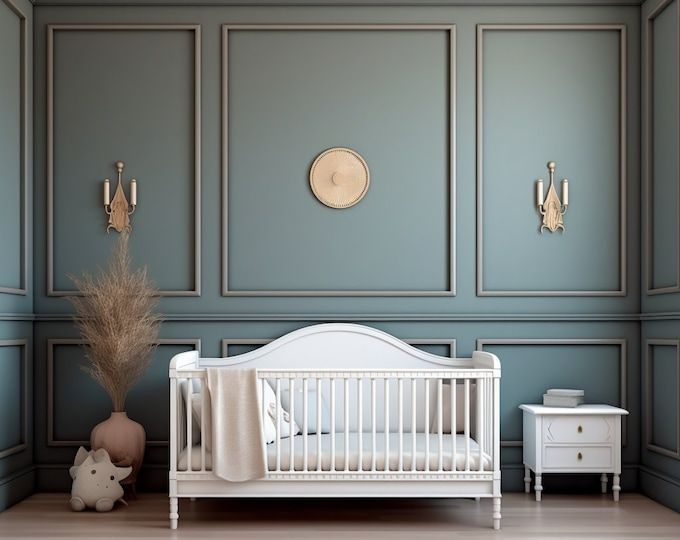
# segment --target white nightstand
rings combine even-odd
[[[519,405],[523,412],[523,462],[525,466],[525,492],[529,494],[531,481],[530,470],[535,472],[535,491],[536,501],[541,501],[542,473],[601,473],[602,492],[606,494],[607,484],[607,473],[613,473],[613,484],[612,488],[614,501],[619,501],[621,465],[621,416],[629,414],[627,410],[607,405],[584,405],[574,408],[547,407],[542,405],[523,405]]]

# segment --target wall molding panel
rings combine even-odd
[[[202,156],[201,125],[201,26],[194,24],[47,24],[47,78],[46,139],[47,143],[46,158],[47,186],[47,224],[46,228],[47,242],[46,279],[47,297],[57,297],[78,295],[77,291],[55,289],[54,262],[55,247],[54,242],[54,183],[55,179],[54,168],[54,42],[55,33],[70,31],[150,31],[155,32],[184,30],[193,32],[194,59],[193,82],[194,99],[193,106],[194,121],[193,146],[194,159],[193,170],[194,203],[193,207],[194,215],[194,262],[193,266],[194,286],[192,290],[159,290],[159,296],[201,296],[201,160]]]
[[[267,297],[405,297],[447,296],[456,296],[456,101],[456,25],[416,24],[222,24],[222,31],[222,215],[222,296]],[[229,230],[228,223],[229,187],[229,33],[241,30],[312,31],[332,31],[345,30],[349,31],[370,30],[395,31],[423,30],[442,31],[448,34],[448,129],[448,194],[448,234],[449,238],[448,275],[449,287],[445,290],[240,290],[230,289],[228,272],[229,258]]]
[[[653,369],[654,357],[653,348],[656,346],[669,346],[675,348],[675,358],[677,374],[677,378],[675,386],[676,390],[676,398],[675,405],[676,417],[680,422],[680,340],[676,339],[649,339],[645,341],[644,370],[645,376],[644,395],[643,399],[645,411],[644,417],[645,421],[644,434],[645,439],[644,446],[647,450],[676,460],[680,460],[680,427],[677,428],[675,448],[667,448],[653,443],[653,421],[654,417],[653,402],[653,394],[654,390],[653,377]]]
[[[21,247],[20,262],[20,283],[15,286],[0,283],[0,293],[26,296],[28,285],[31,281],[28,275],[28,261],[29,253],[28,232],[29,228],[28,219],[30,214],[29,209],[29,184],[28,173],[30,169],[28,161],[30,153],[28,149],[30,145],[28,138],[29,130],[28,122],[30,117],[28,108],[29,104],[29,60],[28,56],[29,48],[27,22],[27,16],[13,0],[0,0],[18,17],[20,24],[20,93],[21,97],[19,106],[20,114],[20,156],[21,224],[21,236],[20,243]]]
[[[478,24],[476,36],[477,49],[476,56],[476,98],[477,102],[476,115],[476,146],[477,150],[476,165],[476,202],[477,212],[476,225],[477,229],[476,244],[476,295],[482,297],[622,297],[627,295],[627,245],[628,239],[626,219],[627,215],[627,164],[628,160],[627,141],[627,112],[628,108],[627,91],[627,30],[625,24]],[[615,290],[489,290],[484,287],[484,218],[483,214],[484,198],[484,133],[483,129],[484,113],[483,95],[484,91],[484,37],[486,33],[495,31],[516,31],[521,32],[544,31],[619,31],[619,66],[620,70],[619,91],[620,106],[619,111],[619,195],[619,288]],[[527,178],[528,183],[532,178]]]
[[[8,448],[0,449],[0,459],[22,452],[28,448],[29,434],[29,378],[28,339],[10,339],[8,340],[0,340],[0,347],[20,347],[22,352],[21,355],[21,369],[22,375],[19,384],[21,388],[21,400],[19,413],[21,417],[21,439],[19,443]]]
[[[221,340],[221,353],[222,357],[228,357],[228,348],[232,345],[255,345],[260,346],[268,344],[275,340],[275,338],[266,339],[258,338],[226,338]],[[401,339],[407,344],[416,346],[419,345],[446,345],[449,349],[449,357],[454,358],[456,357],[456,339],[422,338],[415,339]]]
[[[653,119],[654,111],[654,28],[656,18],[677,0],[664,0],[648,14],[644,22],[646,31],[644,41],[644,54],[646,62],[646,68],[643,73],[643,85],[645,89],[642,106],[644,121],[643,127],[645,135],[643,146],[643,185],[645,192],[645,216],[643,237],[645,238],[644,263],[646,278],[646,292],[647,296],[671,294],[680,292],[680,249],[678,249],[675,262],[676,268],[675,284],[659,287],[654,287],[654,234],[653,219],[654,211],[652,198],[654,193],[654,123]],[[678,5],[677,33],[675,47],[678,61],[680,61],[680,5]],[[680,239],[680,208],[677,208],[675,218],[675,225],[678,239]],[[680,74],[676,99],[678,110],[680,114]],[[677,153],[680,154],[680,135],[679,133]],[[680,185],[680,175],[676,181]],[[680,123],[680,116],[676,122]]]
[[[54,381],[55,359],[54,350],[56,346],[71,345],[79,346],[84,344],[83,339],[73,338],[49,338],[47,342],[47,408],[46,412],[47,422],[47,432],[46,447],[76,447],[89,445],[89,440],[78,440],[56,439],[54,432],[55,421],[54,412],[54,400],[55,394]],[[158,345],[187,345],[191,346],[200,353],[201,347],[201,340],[197,338],[164,338],[158,340]],[[167,446],[169,443],[167,439],[162,440],[146,440],[146,446]]]
[[[530,339],[518,338],[477,338],[476,343],[476,350],[484,350],[484,346],[495,345],[549,345],[562,346],[601,345],[616,345],[620,348],[618,377],[619,383],[619,407],[626,409],[628,401],[627,389],[628,347],[627,340],[615,338],[611,339],[597,338],[580,339],[576,338],[545,338]],[[623,446],[628,447],[628,417],[624,416],[622,423],[622,432]],[[501,440],[501,447],[522,447],[522,440]],[[550,363],[550,358],[545,360]]]

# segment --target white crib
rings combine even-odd
[[[178,527],[178,498],[217,497],[448,497],[493,498],[492,512],[493,528],[500,529],[500,450],[499,405],[500,361],[491,353],[475,351],[471,358],[448,358],[427,353],[381,331],[356,324],[321,324],[294,331],[252,352],[227,358],[202,358],[194,351],[177,354],[170,363],[170,463],[169,484],[171,529]],[[262,407],[263,419],[269,413],[276,428],[273,440],[264,450],[268,471],[264,479],[238,483],[222,480],[211,472],[210,429],[205,414],[210,402],[206,367],[235,368],[255,368],[262,394],[268,384],[276,395],[275,412]]]

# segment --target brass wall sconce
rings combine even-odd
[[[132,229],[129,216],[134,212],[137,204],[137,186],[136,179],[131,179],[130,184],[130,203],[126,197],[122,185],[122,174],[124,167],[124,162],[118,160],[115,165],[117,171],[118,179],[117,185],[113,200],[110,197],[110,182],[108,178],[104,180],[104,205],[106,214],[109,216],[107,228],[107,234],[112,227],[119,233],[125,231],[130,232]]]
[[[552,161],[547,163],[550,180],[547,196],[544,197],[543,179],[538,179],[536,186],[536,203],[539,211],[542,217],[542,223],[540,227],[540,232],[543,233],[543,229],[546,228],[551,232],[555,232],[558,228],[565,232],[565,227],[563,221],[563,216],[567,209],[569,202],[568,179],[561,179],[562,202],[558,197],[554,185],[554,174],[556,167],[556,163]]]

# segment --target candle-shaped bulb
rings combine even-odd
[[[539,179],[536,184],[536,197],[537,205],[539,206],[543,205],[544,201],[544,197],[543,180]]]
[[[133,178],[131,181],[131,204],[133,207],[137,205],[137,184],[136,179]]]
[[[562,203],[564,207],[568,206],[569,202],[568,180],[566,178],[562,180]]]
[[[109,179],[105,179],[104,182],[104,205],[107,206],[110,204],[110,183]]]

